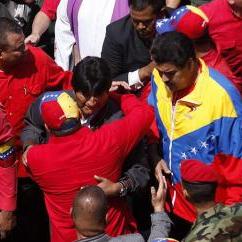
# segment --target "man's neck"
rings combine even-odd
[[[89,239],[102,236],[105,232],[104,231],[97,234],[95,234],[88,236],[81,234],[83,233],[77,232],[77,241],[82,240]]]
[[[210,202],[199,204],[195,204],[196,210],[197,210],[197,214],[198,216],[205,212],[209,209],[215,206],[216,205],[215,202],[212,201]]]

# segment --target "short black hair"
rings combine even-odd
[[[217,184],[216,182],[207,182],[209,183],[199,182],[193,183],[182,180],[182,184],[185,189],[186,189],[189,196],[189,200],[193,203],[198,204],[207,203],[205,202],[210,202],[214,201]]]
[[[161,10],[165,5],[165,1],[163,0],[129,0],[128,3],[130,8],[137,11],[141,11],[150,6],[153,8],[154,12],[154,13],[159,14]]]
[[[180,68],[186,67],[185,66],[187,62],[190,58],[191,58],[196,61],[196,56],[195,51],[192,40],[190,39],[185,35],[184,34],[173,31],[171,32],[167,32],[160,35],[157,35],[154,40],[151,49],[151,55],[155,62],[158,64],[170,63]]]
[[[5,50],[8,46],[7,37],[8,33],[22,34],[23,32],[21,26],[17,24],[14,20],[5,17],[1,17],[3,18],[0,18],[0,49]]]
[[[86,57],[82,60],[74,67],[72,81],[72,86],[75,92],[81,92],[85,95],[90,96],[98,96],[102,94],[110,89],[112,80],[111,79],[111,72],[109,67],[107,63],[104,59],[97,57],[93,57],[87,56],[89,57]]]

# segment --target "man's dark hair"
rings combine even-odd
[[[72,81],[72,86],[75,92],[81,92],[85,95],[92,96],[98,96],[111,88],[111,73],[107,63],[104,59],[97,57],[92,57],[88,56],[90,57],[86,57],[82,60],[74,67]]]
[[[165,1],[163,0],[129,0],[128,3],[130,8],[137,11],[141,11],[150,6],[153,8],[154,12],[154,13],[159,14],[161,10],[165,5]]]
[[[186,189],[188,194],[189,194],[189,199],[192,203],[196,204],[200,204],[214,201],[216,189],[217,187],[217,183],[213,182],[214,183],[191,183],[184,180],[182,180],[182,184],[185,189]]]
[[[154,40],[151,49],[151,55],[154,60],[157,64],[161,64],[168,63],[175,65],[177,67],[181,68],[185,67],[185,66],[187,62],[191,57],[194,61],[196,58],[195,50],[194,48],[192,40],[191,40],[183,34],[181,33],[176,32],[172,31],[174,32],[168,32],[164,33],[161,35],[157,35]]]
[[[7,18],[3,17],[1,18],[0,19],[0,49],[4,50],[8,47],[7,36],[9,33],[22,34],[23,32],[21,26],[19,26],[14,20]]]
[[[97,186],[89,186],[82,188],[77,194],[73,202],[72,217],[73,219],[77,230],[83,229],[78,227],[78,221],[80,221],[84,219],[88,219],[89,222],[93,224],[92,228],[90,228],[90,230],[95,228],[95,225],[102,225],[104,229],[106,222],[106,216],[108,209],[107,199],[103,190]]]

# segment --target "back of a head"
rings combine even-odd
[[[189,59],[191,59],[195,60],[196,58],[195,51],[192,40],[191,40],[186,36],[184,34],[173,31],[171,32],[167,32],[161,35],[157,35],[154,40],[151,49],[151,55],[154,60],[157,64],[171,63],[180,68],[183,68],[186,64]]]
[[[200,9],[193,6],[187,5],[188,6],[183,6],[177,9],[171,14],[170,18],[157,20],[156,25],[156,31],[158,34],[162,34],[166,32],[175,31],[185,34],[188,37],[193,40],[196,40],[201,38],[206,35],[207,35],[208,21],[209,21],[207,16]]]
[[[104,59],[97,57],[93,57],[87,56],[89,57],[86,57],[82,60],[74,67],[72,81],[72,86],[75,92],[81,92],[85,95],[90,96],[98,96],[109,90],[111,86],[111,74],[110,69],[108,65]]]
[[[97,186],[87,186],[80,190],[77,194],[74,200],[73,204],[72,217],[76,228],[78,232],[82,235],[86,237],[90,237],[103,232],[105,228],[106,224],[106,215],[108,206],[106,197],[102,189]]]
[[[210,202],[214,202],[217,185],[218,184],[213,182],[209,183],[210,182],[206,183],[203,182],[199,183],[187,182],[183,180],[182,179],[182,184],[184,188],[187,192],[189,196],[190,197],[187,197],[190,202],[197,205],[200,204],[204,204]]]
[[[163,0],[129,0],[128,3],[131,9],[138,11],[142,11],[143,10],[149,6],[153,7],[154,13],[159,14],[161,10],[165,5],[165,1]]]
[[[6,48],[8,45],[7,39],[7,35],[10,33],[21,34],[23,33],[22,29],[14,20],[7,18],[3,17],[1,18],[0,19],[0,49],[2,50],[6,49]]]
[[[67,92],[63,91],[57,91],[53,92],[46,92],[42,97],[40,103],[40,112],[43,120],[46,125],[51,132],[57,136],[61,136],[68,135],[76,131],[80,126],[80,111],[77,104],[73,98]]]
[[[183,188],[187,191],[188,196],[187,198],[194,204],[199,205],[197,204],[202,204],[215,201],[214,200],[215,194],[219,177],[218,175],[212,166],[201,161],[197,160],[185,160],[181,162],[181,175]]]

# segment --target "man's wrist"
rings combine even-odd
[[[157,205],[159,206],[154,206],[154,213],[162,212],[166,211],[164,209],[164,206],[162,205]]]

